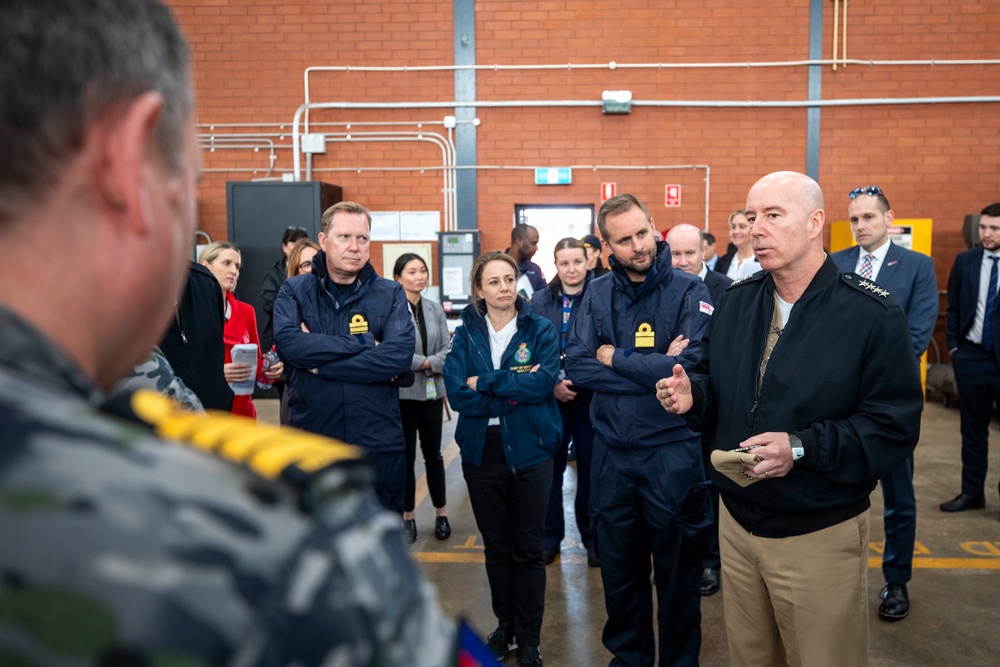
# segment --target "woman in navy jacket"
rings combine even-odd
[[[551,564],[560,552],[560,545],[565,535],[565,526],[562,489],[571,438],[577,462],[577,486],[574,507],[576,524],[591,567],[599,567],[599,560],[590,529],[590,475],[594,432],[589,415],[592,390],[574,385],[565,372],[565,354],[567,338],[587,286],[595,273],[588,272],[585,243],[570,237],[561,240],[555,245],[554,256],[557,275],[549,284],[547,289],[534,292],[531,303],[534,313],[550,320],[560,335],[560,371],[554,390],[563,426],[563,436],[554,456],[554,470],[543,539],[543,559],[546,564]]]
[[[445,363],[444,376],[449,401],[459,414],[455,437],[460,448],[470,501],[483,541],[493,609],[500,626],[487,638],[491,649],[502,660],[516,637],[520,665],[542,664],[538,648],[544,605],[545,571],[542,555],[544,520],[552,477],[552,454],[561,437],[561,420],[553,393],[559,370],[559,349],[556,331],[549,321],[531,313],[531,307],[516,294],[517,266],[505,253],[490,252],[477,259],[471,271],[472,293],[481,300],[465,308]]]

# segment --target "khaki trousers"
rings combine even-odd
[[[783,538],[762,538],[746,532],[723,505],[720,512],[720,540],[725,619],[731,662],[734,667],[757,667],[787,665],[794,667],[861,667],[868,664],[868,605],[867,601],[869,512],[822,530],[803,535]]]

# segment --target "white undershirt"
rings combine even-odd
[[[509,345],[516,331],[517,320],[516,316],[508,323],[502,327],[499,331],[495,330],[488,315],[486,318],[488,330],[492,361],[495,370],[501,370],[502,355]],[[494,417],[489,420],[488,425],[499,425],[500,421],[498,417]]]
[[[782,330],[787,323],[791,313],[794,303],[789,303],[785,301],[779,296],[775,294],[777,304],[779,308],[782,322]]]

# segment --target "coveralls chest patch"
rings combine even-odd
[[[651,348],[655,347],[655,333],[652,327],[649,323],[641,323],[638,327],[635,337],[635,348]]]
[[[349,330],[351,335],[368,333],[369,329],[368,321],[366,319],[364,313],[357,313],[352,316],[349,326]]]

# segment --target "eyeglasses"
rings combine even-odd
[[[304,231],[302,232],[308,231],[304,228],[299,226],[289,226],[285,229],[287,230],[291,230]]]
[[[311,270],[313,266],[313,262],[311,261],[304,261],[306,262],[301,262],[298,266],[299,271],[306,270],[306,269]]]
[[[853,190],[849,193],[849,196],[852,200],[861,195],[877,196],[884,194],[879,186],[869,186],[867,187],[860,187]]]

